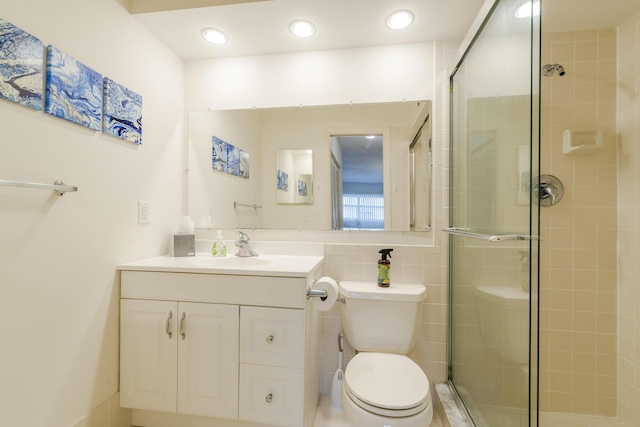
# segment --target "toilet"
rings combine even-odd
[[[345,414],[354,427],[429,427],[433,414],[429,381],[421,368],[406,355],[414,346],[421,316],[423,302],[426,297],[426,288],[422,285],[391,284],[388,288],[377,287],[377,283],[341,281],[338,286],[340,297],[340,310],[345,338],[357,352],[344,370],[342,400]]]

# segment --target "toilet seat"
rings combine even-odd
[[[347,395],[360,407],[373,413],[388,417],[407,417],[418,413],[431,404],[428,380],[422,369],[406,356],[397,354],[363,352],[357,355],[348,363],[344,376],[344,388]]]

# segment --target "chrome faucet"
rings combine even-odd
[[[259,255],[252,250],[249,245],[249,241],[250,239],[247,234],[241,231],[238,231],[239,239],[235,242],[235,246],[238,247],[238,251],[235,255],[239,257],[255,257]]]

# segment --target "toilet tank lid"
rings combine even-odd
[[[379,300],[392,301],[421,302],[426,298],[426,286],[419,284],[401,284],[393,283],[388,287],[379,287],[375,282],[340,281],[338,286],[340,294],[346,298]]]

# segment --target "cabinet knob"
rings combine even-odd
[[[274,339],[274,336],[273,335],[269,335],[266,339],[266,342],[270,344],[273,343]]]
[[[273,399],[273,395],[271,393],[269,394],[265,397],[265,401],[268,403],[271,403]]]

